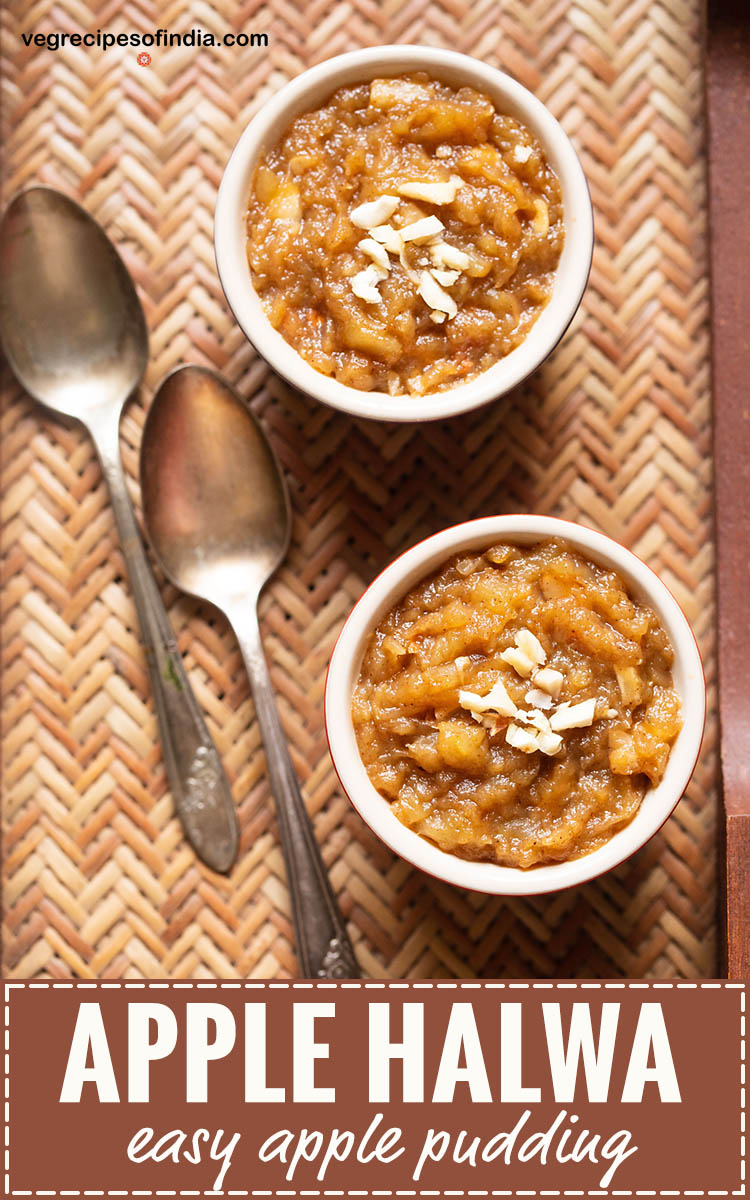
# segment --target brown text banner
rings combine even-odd
[[[5,1193],[10,1196],[65,1195],[433,1196],[598,1195],[745,1195],[744,985],[727,983],[565,982],[74,982],[5,983]]]

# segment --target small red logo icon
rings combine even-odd
[[[151,55],[145,52],[138,53],[137,60],[138,64],[142,66],[148,66],[151,62]]]

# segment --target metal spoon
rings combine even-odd
[[[186,835],[200,857],[217,871],[227,871],[235,858],[238,842],[237,818],[225,773],[186,676],[174,636],[139,535],[120,460],[119,423],[122,406],[142,378],[149,350],[144,316],[129,273],[103,230],[79,205],[53,189],[34,187],[18,195],[10,204],[0,225],[0,276],[5,284],[0,302],[0,335],[10,366],[25,389],[51,411],[80,421],[92,436],[109,490],[141,627],[170,786]]]
[[[257,616],[257,603],[262,587],[284,559],[290,539],[291,509],[281,471],[260,426],[229,385],[213,372],[197,366],[178,367],[161,385],[149,409],[141,443],[141,475],[144,521],[150,543],[166,574],[177,587],[212,603],[225,613],[235,630],[249,676],[278,817],[291,894],[293,918],[302,973],[306,977],[354,977],[360,973],[318,849],[291,762],[263,652]]]

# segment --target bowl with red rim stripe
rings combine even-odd
[[[346,795],[367,825],[392,851],[425,872],[462,888],[500,895],[535,895],[581,884],[619,865],[642,847],[668,819],[686,789],[698,758],[705,718],[705,682],[699,650],[689,624],[674,596],[655,572],[629,550],[605,535],[582,525],[545,516],[517,514],[486,517],[453,526],[413,546],[380,573],[353,608],[339,636],[329,665],[325,694],[325,725],[332,761]],[[674,650],[673,681],[681,702],[683,725],[671,749],[662,781],[647,791],[636,815],[601,847],[582,857],[525,869],[464,859],[442,850],[398,821],[388,800],[373,786],[358,750],[351,710],[352,698],[367,643],[377,624],[416,584],[440,568],[454,554],[484,549],[501,540],[528,546],[551,537],[563,540],[589,560],[619,573],[633,598],[653,608]]]
[[[519,384],[543,363],[561,339],[579,307],[588,280],[594,244],[593,213],[586,179],[573,145],[556,119],[540,100],[509,75],[473,57],[448,50],[414,45],[372,47],[333,57],[300,74],[266,102],[241,135],[226,166],[219,189],[214,222],[214,245],[218,272],[227,301],[244,334],[275,371],[300,390],[330,406],[357,416],[390,421],[416,421],[446,418],[481,407]],[[297,116],[315,110],[340,87],[384,77],[422,71],[455,87],[470,86],[490,97],[498,110],[519,119],[538,140],[561,186],[565,243],[555,272],[550,300],[517,348],[474,378],[441,391],[422,396],[360,390],[316,371],[272,325],[254,288],[247,259],[246,218],[254,170],[263,154],[277,142]]]

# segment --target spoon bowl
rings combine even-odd
[[[141,462],[142,499],[149,539],[167,575],[177,587],[228,611],[249,596],[255,596],[284,559],[290,542],[291,512],[283,476],[262,430],[223,379],[205,369],[180,367],[163,382],[149,410],[142,443]]]
[[[55,412],[87,422],[97,411],[123,405],[142,377],[147,362],[148,340],[144,315],[131,278],[109,238],[85,210],[60,192],[37,186],[17,195],[6,210],[0,242],[0,272],[5,284],[0,300],[0,325],[5,352],[16,377],[33,397]]]
[[[257,616],[257,601],[261,588],[285,556],[290,539],[291,509],[281,470],[259,424],[229,385],[217,374],[199,366],[183,366],[166,378],[153,400],[145,424],[141,448],[141,470],[144,522],[154,552],[174,584],[222,609],[235,630],[250,681],[256,713],[263,740],[270,783],[275,802],[287,872],[299,960],[305,977],[351,977],[359,974],[354,953],[326,873],[294,771],[263,652]]]

